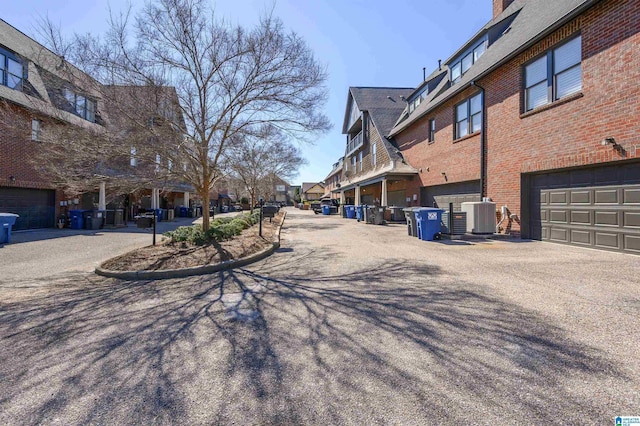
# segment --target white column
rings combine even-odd
[[[152,189],[151,202],[151,208],[154,209],[158,209],[160,204],[159,193],[160,193],[160,189],[154,188]]]
[[[359,205],[361,204],[360,199],[360,187],[358,184],[355,188],[355,205]]]
[[[103,180],[103,182],[100,182],[99,191],[99,201],[98,210],[106,210],[106,184]]]
[[[381,199],[381,206],[383,206],[387,207],[388,200],[387,197],[387,181],[386,177],[382,179]]]
[[[184,192],[184,199],[183,203],[184,207],[189,207],[189,192]]]
[[[345,198],[344,191],[341,191],[340,194],[340,205],[344,205],[345,203]]]

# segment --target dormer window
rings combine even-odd
[[[71,112],[90,122],[95,122],[96,106],[96,101],[81,95],[80,95],[69,89],[64,89],[63,94],[68,103]]]
[[[13,56],[10,52],[0,48],[0,84],[16,90],[22,90],[23,70],[23,66],[17,57]]]
[[[451,72],[451,81],[454,83],[458,82],[462,77],[472,66],[484,53],[486,50],[487,42],[488,41],[484,40],[471,49],[465,52],[463,56],[457,60],[452,63],[454,64],[450,66]]]

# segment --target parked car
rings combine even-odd
[[[321,199],[320,202],[315,203],[311,203],[311,207],[316,214],[318,214],[322,212],[322,206],[333,206],[338,207],[340,202],[336,199],[332,199],[326,198],[325,199]]]

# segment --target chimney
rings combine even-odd
[[[493,18],[495,18],[503,12],[514,0],[493,0]]]

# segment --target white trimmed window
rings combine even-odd
[[[160,170],[161,158],[160,154],[156,154],[155,163],[155,170],[157,174]]]
[[[575,93],[580,92],[582,88],[581,59],[581,36],[578,36],[556,48],[548,51],[540,57],[525,65],[525,85],[524,90],[525,112],[529,111]]]
[[[359,167],[359,171],[362,171],[363,169],[363,153],[361,150],[358,155]]]
[[[374,141],[374,143],[372,143],[372,165],[375,167],[377,163],[377,145]]]
[[[470,134],[481,130],[482,122],[482,109],[481,94],[478,94],[455,106],[456,125],[455,130],[455,139],[461,138]]]
[[[137,159],[136,154],[137,156],[137,151],[136,147],[131,147],[130,154],[130,166],[135,167],[137,166]]]
[[[32,141],[41,141],[41,137],[42,123],[41,121],[36,119],[32,119],[31,138]]]

